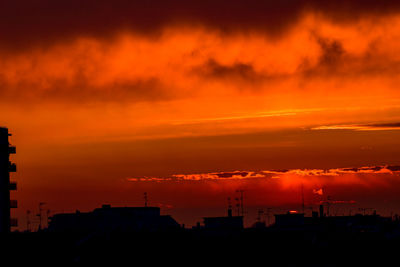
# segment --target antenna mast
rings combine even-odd
[[[144,195],[145,207],[149,206],[148,205],[148,197],[147,192],[144,192]]]
[[[244,216],[244,209],[243,200],[243,196],[244,190],[240,189],[242,190],[236,190],[237,193],[240,193],[240,202],[241,216]]]
[[[231,199],[229,196],[227,200],[228,200],[228,217],[232,217],[232,208]]]
[[[39,214],[37,215],[39,218],[39,230],[38,228],[39,232],[42,228],[42,210],[43,212],[42,206],[47,203],[43,202],[40,202],[39,205]]]

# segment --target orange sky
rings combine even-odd
[[[224,207],[228,193],[242,187],[249,186],[250,205],[263,206],[285,204],[296,202],[286,187],[278,187],[284,197],[269,198],[263,196],[269,192],[258,189],[249,181],[205,181],[202,185],[189,181],[169,181],[168,177],[178,174],[197,174],[230,171],[256,171],[276,169],[331,169],[351,167],[395,165],[399,163],[400,93],[398,89],[400,66],[400,5],[395,1],[337,1],[335,7],[328,1],[295,1],[288,3],[269,1],[232,1],[228,7],[223,1],[186,3],[178,0],[167,3],[155,0],[150,7],[136,1],[118,1],[112,6],[105,1],[81,3],[77,1],[62,1],[58,3],[42,0],[33,6],[29,3],[18,5],[6,0],[0,11],[0,90],[0,124],[8,127],[13,134],[12,141],[18,152],[13,159],[18,165],[18,173],[13,176],[19,182],[19,189],[15,196],[21,203],[16,215],[22,219],[26,209],[35,210],[42,200],[54,211],[95,208],[103,202],[136,205],[141,203],[143,188],[159,202],[172,203],[176,216],[185,217],[178,207],[181,200],[190,197],[187,191],[199,190],[197,197],[209,200],[188,202],[199,208]],[[328,184],[336,194],[350,199],[351,185],[333,182]],[[128,179],[154,176],[165,180],[146,184]],[[383,179],[397,186],[396,173],[385,173]],[[371,182],[378,195],[384,193],[383,187]],[[392,209],[400,208],[400,201],[391,205]],[[295,181],[299,178],[294,175],[287,181]],[[379,198],[366,194],[371,201]],[[350,180],[349,174],[339,174]],[[375,177],[383,174],[368,174]],[[393,197],[398,193],[392,189]]]

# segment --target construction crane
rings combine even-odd
[[[334,200],[330,197],[332,196],[327,196],[327,199],[325,200],[320,201],[319,205],[320,204],[323,205],[325,204],[327,208],[327,216],[331,215],[330,214],[330,209],[333,204],[353,204],[357,203],[353,200]]]

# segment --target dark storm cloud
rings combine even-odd
[[[344,54],[345,52],[342,43],[337,40],[329,40],[322,38],[318,38],[318,43],[320,46],[322,50],[322,57],[321,55],[319,64],[323,66],[332,66],[336,64],[341,58]]]
[[[279,1],[257,0],[242,1],[238,0],[227,1],[217,0],[188,1],[180,0],[157,0],[145,1],[123,0],[116,1],[98,0],[88,0],[84,1],[76,0],[40,0],[36,1],[24,0],[16,1],[6,0],[0,2],[0,28],[1,46],[11,48],[27,47],[37,44],[43,45],[80,36],[107,37],[122,30],[129,30],[147,34],[155,33],[165,26],[176,24],[198,24],[218,29],[227,32],[241,30],[261,30],[272,36],[279,36],[299,19],[304,13],[309,11],[321,14],[338,23],[344,23],[351,22],[365,16],[384,15],[398,12],[400,5],[400,1],[386,0],[379,1],[367,0],[340,0],[336,1],[320,0],[283,0]]]
[[[362,126],[367,126],[375,128],[400,128],[400,122],[395,122],[393,123],[384,123],[370,124],[364,125]]]
[[[216,175],[220,178],[230,178],[234,176],[247,177],[249,174],[249,172],[222,172],[220,173],[216,173]]]
[[[83,77],[76,77],[71,81],[63,79],[46,80],[47,86],[27,80],[22,79],[15,85],[11,86],[0,77],[0,95],[1,101],[10,102],[18,102],[22,100],[29,100],[33,101],[42,100],[61,100],[70,103],[101,102],[117,102],[121,103],[126,102],[157,101],[167,100],[173,97],[168,92],[163,84],[156,78],[144,80],[139,79],[131,81],[114,83],[106,85],[96,86],[91,85],[87,78]]]
[[[354,77],[389,76],[398,75],[400,72],[400,62],[390,57],[392,55],[387,55],[377,52],[372,44],[365,52],[356,55],[345,50],[344,45],[341,41],[334,38],[324,38],[314,33],[312,35],[321,50],[317,62],[310,62],[308,58],[304,58],[303,62],[299,64],[297,70],[292,73],[286,73],[284,69],[280,72],[276,72],[276,69],[257,71],[252,62],[248,63],[237,62],[232,64],[222,64],[214,59],[209,59],[204,63],[192,69],[191,74],[198,75],[203,78],[236,82],[244,82],[250,84],[266,83],[283,81],[293,77],[299,77],[303,81],[307,81],[311,78],[319,78],[317,77],[328,78],[337,77],[341,78],[345,77],[356,78]]]
[[[342,43],[338,40],[326,38],[323,38],[317,35],[314,36],[314,37],[321,50],[321,54],[319,57],[317,64],[310,64],[306,58],[303,63],[299,65],[298,72],[308,78],[314,76],[328,75],[329,76],[336,74],[343,75],[347,73],[341,73],[344,69],[339,67],[348,62],[352,55],[347,54],[344,48]],[[357,58],[353,58],[351,62],[358,62],[365,59],[358,57]],[[356,69],[353,65],[352,73],[360,71],[358,67]]]
[[[239,62],[229,65],[224,65],[219,63],[213,59],[209,59],[206,63],[193,69],[193,73],[201,76],[206,78],[217,79],[240,81],[249,82],[253,83],[262,82],[268,79],[278,79],[279,77],[275,75],[269,75],[265,73],[259,73],[255,71],[253,65]]]
[[[344,45],[341,41],[334,38],[324,38],[314,33],[313,33],[315,40],[320,48],[321,54],[316,64],[311,64],[306,58],[298,68],[298,72],[303,78],[308,79],[314,77],[321,77],[325,78],[332,77],[346,77],[350,78],[378,76],[392,76],[400,74],[400,62],[390,54],[384,54],[376,48],[374,43],[369,43],[369,47],[362,53],[356,55],[345,50]]]

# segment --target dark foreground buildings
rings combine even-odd
[[[395,266],[398,262],[397,255],[400,248],[400,229],[398,221],[383,218],[378,215],[330,216],[315,214],[311,217],[306,217],[302,214],[279,214],[275,225],[262,228],[237,228],[236,220],[229,216],[223,217],[211,217],[211,221],[205,221],[204,227],[189,229],[182,228],[169,216],[160,216],[159,209],[150,207],[116,208],[104,206],[91,212],[84,213],[58,214],[53,217],[48,231],[21,233],[14,233],[6,239],[0,239],[0,246],[3,241],[7,251],[4,255],[15,263],[49,263],[53,265],[68,264],[109,264],[113,266],[132,264],[139,262],[151,265],[168,264],[175,266],[206,265],[239,265],[250,266],[261,264],[268,266],[305,266],[309,267],[378,266]]]
[[[239,265],[252,266],[258,264],[269,266],[305,266],[310,267],[376,266],[390,266],[397,262],[397,252],[400,247],[400,227],[398,219],[385,218],[375,214],[347,216],[326,216],[321,208],[321,213],[314,212],[312,217],[305,217],[304,214],[290,213],[276,215],[276,222],[272,226],[260,228],[243,228],[243,218],[238,216],[212,217],[204,218],[204,226],[191,229],[182,228],[171,216],[161,216],[159,207],[114,207],[105,205],[90,212],[78,212],[66,214],[57,214],[52,217],[48,229],[36,232],[13,233],[0,240],[0,245],[5,245],[4,255],[14,263],[48,263],[54,265],[67,264],[110,265],[114,266],[132,264],[139,262],[151,265],[168,264],[175,266],[206,265]]]
[[[341,266],[394,266],[398,264],[398,252],[400,248],[400,223],[398,216],[386,218],[376,214],[347,216],[326,216],[322,205],[319,212],[313,212],[311,218],[299,213],[276,214],[274,225],[266,227],[260,220],[255,228],[243,228],[243,216],[233,216],[230,207],[226,217],[204,217],[204,227],[199,226],[192,229],[181,227],[171,216],[161,215],[159,207],[113,207],[105,205],[90,212],[79,212],[54,215],[51,219],[48,229],[35,232],[15,232],[0,236],[1,257],[3,262],[10,262],[15,265],[26,264],[72,265],[76,264],[99,265],[109,264],[110,266],[133,264],[140,262],[150,265],[161,264],[171,264],[175,266],[202,265],[241,265],[250,266],[261,264],[268,266]],[[0,127],[0,233],[8,233],[17,222],[10,218],[10,209],[16,206],[16,201],[10,201],[10,190],[16,190],[16,184],[10,181],[10,172],[16,171],[15,165],[10,162],[10,154],[15,154],[15,147],[10,146],[8,129]]]
[[[375,213],[368,215],[357,214],[346,216],[326,216],[325,212],[322,204],[319,212],[313,212],[311,217],[307,217],[302,213],[293,213],[289,212],[285,214],[275,214],[275,223],[271,228],[271,230],[285,231],[304,231],[313,233],[320,232],[334,231],[338,233],[350,234],[351,233],[378,234],[384,234],[388,237],[393,234],[398,235],[399,223],[397,219],[394,220],[389,217],[383,217]],[[393,226],[397,230],[394,232],[390,232],[390,230],[394,230]]]
[[[180,225],[169,215],[160,215],[160,207],[112,207],[109,205],[103,205],[102,208],[98,208],[90,212],[79,212],[73,213],[57,214],[50,218],[48,230],[54,232],[127,232],[150,231],[163,231],[179,229]]]
[[[8,138],[12,135],[9,133],[7,128],[0,127],[0,233],[9,233],[12,226],[17,226],[17,219],[11,219],[10,210],[12,208],[16,208],[17,204],[16,200],[10,200],[10,190],[16,190],[16,182],[10,182],[10,172],[16,172],[16,165],[10,162],[10,154],[15,154],[17,149],[13,146],[10,146]]]

